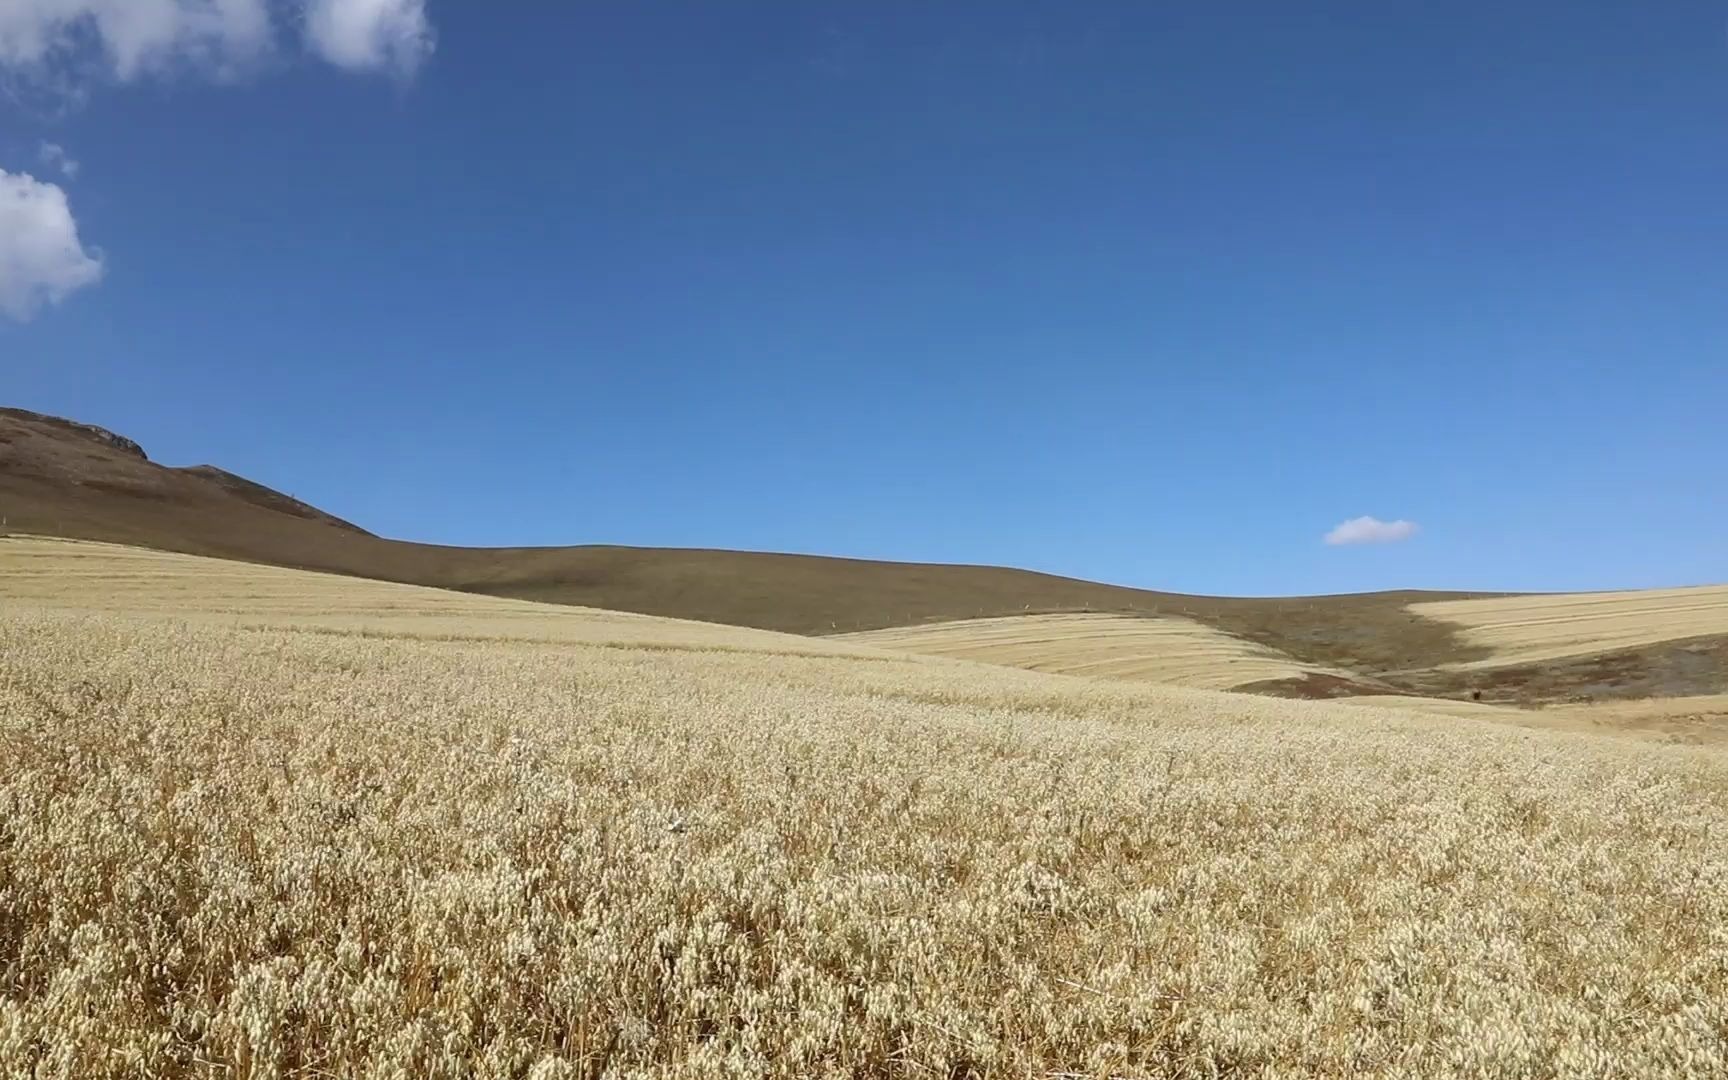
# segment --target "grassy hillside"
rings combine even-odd
[[[682,618],[810,635],[828,635],[983,618],[1058,613],[1092,613],[1184,618],[1249,644],[1231,648],[1267,654],[1294,673],[1249,684],[1258,692],[1292,697],[1393,691],[1458,698],[1476,690],[1497,701],[1560,701],[1582,695],[1597,697],[1695,694],[1728,691],[1728,634],[1622,645],[1606,642],[1602,651],[1475,668],[1497,660],[1497,646],[1470,629],[1454,603],[1485,599],[1459,594],[1396,592],[1327,597],[1266,599],[1199,597],[1114,586],[1007,568],[897,563],[786,554],[600,546],[476,549],[435,546],[381,538],[290,497],[212,467],[170,468],[151,462],[135,443],[84,424],[0,408],[0,531],[91,539],[496,596]],[[1698,622],[1681,620],[1670,634],[1675,639],[1694,634]],[[1130,657],[1125,662],[1158,667],[1158,657]],[[1314,676],[1327,671],[1348,671],[1348,678]]]
[[[1720,752],[1406,712],[1053,676],[774,635],[42,541],[0,545],[0,979],[0,1075],[223,1076],[1314,1076],[1718,1075],[1728,1069],[1728,760]]]
[[[1445,627],[1410,617],[1402,607],[1415,599],[1447,599],[1454,594],[1392,593],[1310,600],[1229,600],[1133,589],[1008,568],[900,563],[787,554],[600,546],[476,549],[445,547],[379,538],[290,498],[209,467],[168,468],[149,461],[135,444],[95,428],[38,414],[0,408],[0,513],[12,531],[99,540],[496,595],[680,617],[807,634],[826,634],[983,616],[1068,611],[1186,614],[1317,663],[1340,648],[1384,666],[1471,655]]]

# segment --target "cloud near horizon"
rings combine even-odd
[[[345,71],[411,78],[431,54],[436,43],[424,0],[0,0],[0,75],[76,106],[92,83],[128,84],[144,77],[190,76],[223,81],[245,72],[277,49],[284,35],[297,35],[306,51]],[[66,193],[59,185],[0,168],[0,315],[22,323],[76,291],[102,280],[102,257],[84,249]],[[43,141],[38,148],[39,163],[71,180],[80,168],[59,144]]]
[[[29,321],[42,307],[61,302],[65,297],[100,280],[104,272],[102,258],[84,248],[64,191],[55,184],[0,170],[0,313],[19,322]]]
[[[1335,546],[1394,543],[1410,539],[1418,532],[1418,526],[1409,520],[1383,521],[1371,516],[1361,516],[1341,523],[1326,534],[1323,541],[1328,545]]]

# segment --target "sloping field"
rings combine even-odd
[[[59,589],[14,571],[0,581],[0,1076],[62,1077],[683,1077],[1718,1076],[1728,1066],[1728,754],[1417,714],[1047,675],[938,659],[807,655],[807,641],[724,630],[751,649],[632,646],[633,622],[611,643],[493,636],[491,608],[475,609],[476,634],[446,632],[464,619],[407,589],[367,594],[387,611],[376,621],[324,580],[193,563],[157,614],[94,614],[132,586],[108,573],[59,578]],[[289,607],[250,627],[239,606]]]
[[[1551,713],[1583,730],[1621,734],[1633,734],[1677,742],[1728,745],[1728,694],[1689,697],[1605,702],[1564,706],[1542,712]]]
[[[1508,706],[1472,701],[1404,695],[1362,695],[1339,699],[1340,703],[1356,707],[1410,709],[1434,715],[1496,721],[1514,722],[1532,711]]]
[[[1096,614],[1049,614],[966,620],[840,635],[830,639],[925,655],[951,657],[1048,673],[1089,676],[1207,688],[1224,689],[1258,682],[1296,678],[1313,671],[1347,674],[1296,663],[1292,658],[1184,617],[1142,617]]]
[[[1708,695],[1605,701],[1526,708],[1476,702],[1409,696],[1384,696],[1372,695],[1340,699],[1340,703],[1355,707],[1407,709],[1438,716],[1463,717],[1540,728],[1639,738],[1673,743],[1722,746],[1728,745],[1728,695]]]
[[[1702,695],[1697,696],[1618,701],[1606,701],[1549,707],[1532,713],[1521,711],[1514,721],[1530,725],[1691,745],[1728,746],[1728,695]]]
[[[1490,649],[1490,655],[1455,667],[1480,668],[1553,660],[1565,657],[1607,652],[1680,639],[1728,634],[1728,585],[1673,589],[1512,597],[1415,603],[1408,608],[1417,615],[1462,626],[1464,639],[1470,644]]]
[[[99,543],[46,538],[0,537],[0,600],[10,606],[119,614],[167,616],[192,621],[400,637],[734,649],[853,656],[869,650],[839,642],[700,622],[498,598]]]

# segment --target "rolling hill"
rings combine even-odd
[[[1397,693],[1457,697],[1479,689],[1492,701],[1562,701],[1581,692],[1607,697],[1728,691],[1728,627],[1699,636],[1714,615],[1691,612],[1672,632],[1645,630],[1636,642],[1610,637],[1580,649],[1499,663],[1503,650],[1472,627],[1472,605],[1524,602],[1478,594],[1409,591],[1299,598],[1219,598],[1137,589],[1009,568],[888,562],[794,554],[590,545],[548,548],[459,548],[390,539],[214,466],[170,467],[152,461],[136,442],[98,427],[18,409],[0,409],[0,531],[108,542],[501,597],[678,618],[807,635],[835,635],[969,621],[986,637],[1003,632],[991,619],[1077,613],[1124,617],[1102,655],[1093,639],[1087,662],[1140,677],[1172,663],[1153,654],[1184,636],[1163,634],[1178,624],[1205,633],[1232,665],[1251,655],[1266,663],[1242,668],[1243,682],[1191,669],[1177,679],[1283,696],[1320,697]],[[1063,642],[1051,656],[1021,654],[1013,663],[1059,671],[1075,645]],[[1187,621],[1146,627],[1131,622],[1149,618]]]

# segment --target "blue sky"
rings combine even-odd
[[[91,21],[30,39],[31,20],[79,1],[0,0],[0,171],[59,192],[81,249],[22,317],[0,315],[0,402],[99,422],[140,440],[158,461],[219,464],[393,536],[459,544],[617,543],[745,548],[1016,565],[1145,586],[1252,595],[1397,587],[1589,588],[1728,580],[1728,9],[1713,3],[1340,4],[770,3],[488,4],[401,0],[252,0],[270,21],[231,32],[172,23],[188,0],[149,0],[164,22],[115,44]],[[1419,526],[1403,542],[1332,546],[1322,536],[1362,514]],[[0,214],[0,246],[25,233]]]

